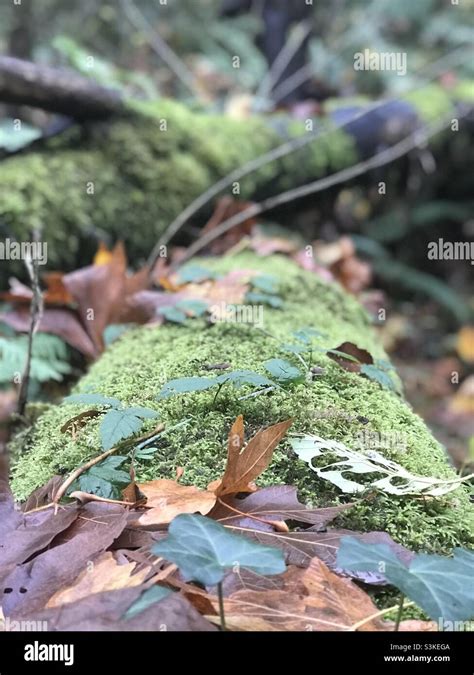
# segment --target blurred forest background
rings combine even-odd
[[[297,1],[203,0],[115,0],[22,0],[20,7],[11,0],[0,0],[0,52],[5,55],[74,70],[129,97],[153,101],[168,96],[196,110],[212,111],[242,120],[259,113],[278,123],[283,118],[305,119],[335,105],[339,98],[349,107],[365,97],[395,99],[408,90],[424,87],[430,80],[429,65],[446,56],[445,67],[431,74],[447,89],[474,78],[473,41],[473,0],[462,0],[459,5],[448,0],[314,0],[311,7]],[[394,195],[380,199],[372,186],[380,177],[376,174],[361,178],[266,214],[258,224],[280,237],[279,227],[305,233],[309,224],[315,229],[319,264],[362,300],[370,311],[382,307],[387,311],[381,318],[374,310],[374,321],[385,346],[399,369],[409,399],[448,449],[458,467],[474,459],[474,380],[470,370],[474,359],[473,302],[472,298],[473,266],[466,260],[428,260],[427,245],[434,240],[470,242],[474,237],[472,182],[473,147],[454,134],[434,156],[428,146],[393,164],[383,178],[395,186]],[[52,135],[71,121],[34,108],[0,104],[0,152],[5,158],[45,135]],[[48,400],[80,373],[83,365],[64,343],[38,342],[31,394],[38,400]],[[25,354],[25,342],[4,325],[0,339],[0,379],[5,413],[14,408],[10,380]],[[392,71],[354,71],[353,54],[367,48],[381,52],[408,52],[410,66],[404,78]],[[17,117],[23,121],[21,134],[11,134],[11,122]],[[233,67],[233,55],[245,55],[243,67]],[[474,120],[472,112],[464,120],[472,135]]]

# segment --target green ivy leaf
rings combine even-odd
[[[270,374],[271,376],[275,378],[277,382],[283,385],[288,384],[293,384],[304,381],[305,375],[300,370],[284,359],[278,359],[274,358],[267,361],[263,364],[265,368]]]
[[[162,586],[155,585],[142,593],[138,599],[130,606],[123,616],[125,620],[131,619],[145,610],[172,594],[171,590]]]
[[[103,418],[100,427],[100,434],[102,446],[105,451],[115,446],[121,441],[135,434],[141,429],[143,422],[141,418],[143,414],[138,415],[132,412],[133,409],[112,409],[107,412]]]
[[[68,396],[63,399],[63,402],[68,403],[90,405],[95,405],[108,406],[114,408],[121,408],[122,404],[120,400],[110,397],[106,397],[100,394],[90,393],[92,394],[75,394]]]
[[[199,515],[181,514],[170,523],[168,537],[153,546],[152,552],[178,565],[185,580],[192,580],[211,586],[221,582],[227,569],[237,566],[251,570],[262,575],[271,575],[283,573],[286,568],[283,554],[279,549],[263,546],[243,537],[230,533],[225,527],[210,519]]]
[[[173,395],[206,390],[218,385],[218,383],[216,379],[194,376],[196,377],[187,377],[174,379],[166,383],[158,395],[158,399],[168,398]]]
[[[310,347],[308,346],[285,343],[279,346],[280,350],[286,352],[296,354],[301,354],[310,352]]]
[[[337,567],[357,572],[367,571],[378,572],[382,569],[387,580],[423,609],[430,618],[437,621],[441,618],[448,621],[469,620],[474,617],[474,585],[472,581],[474,574],[474,552],[458,548],[454,550],[454,556],[450,558],[434,555],[420,554],[415,556],[407,567],[385,544],[370,544],[362,542],[353,536],[342,537],[337,557]]]

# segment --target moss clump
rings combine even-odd
[[[157,410],[168,428],[186,419],[188,424],[165,434],[153,461],[137,464],[139,480],[174,476],[177,467],[184,467],[183,482],[203,487],[222,473],[225,463],[227,434],[234,418],[242,412],[249,437],[261,427],[292,417],[294,432],[310,432],[354,446],[361,430],[386,434],[403,433],[407,440],[407,451],[386,450],[385,454],[416,474],[443,477],[454,476],[443,450],[433,438],[421,419],[412,412],[401,397],[358,375],[344,371],[321,351],[314,351],[313,363],[324,368],[324,374],[312,382],[298,385],[288,391],[280,391],[239,400],[248,391],[224,387],[213,405],[213,391],[188,394],[157,401],[156,396],[166,382],[174,378],[210,374],[203,366],[228,360],[234,369],[249,369],[264,373],[263,361],[280,355],[277,345],[291,339],[291,331],[310,325],[328,335],[318,343],[325,347],[335,347],[346,339],[354,342],[377,358],[385,357],[363,309],[336,285],[326,284],[279,255],[265,260],[247,253],[206,263],[222,272],[231,269],[254,269],[277,276],[280,281],[284,307],[280,310],[264,308],[264,330],[241,324],[218,324],[210,326],[197,319],[188,326],[165,325],[155,329],[145,328],[131,330],[114,343],[77,386],[77,392],[93,391],[118,398],[130,405],[145,405]],[[344,525],[365,530],[383,529],[411,548],[445,551],[472,540],[473,508],[462,488],[447,497],[435,500],[375,495],[371,501],[361,501],[344,519]],[[23,439],[23,451],[14,469],[13,489],[21,499],[58,472],[71,470],[100,452],[97,424],[93,419],[74,441],[60,432],[60,427],[79,410],[76,406],[62,404],[47,411]],[[275,454],[272,464],[259,481],[261,485],[296,484],[302,498],[315,504],[328,504],[345,497],[329,483],[319,479],[309,467],[294,456],[288,443],[282,442]]]
[[[195,198],[212,184],[238,167],[281,144],[282,135],[262,118],[238,121],[221,116],[192,112],[181,104],[165,100],[160,102],[158,110],[143,108],[110,124],[100,123],[73,130],[47,142],[37,150],[4,161],[2,165],[2,190],[0,194],[0,219],[5,228],[19,238],[28,238],[33,228],[43,228],[43,239],[48,241],[49,267],[68,268],[77,264],[77,254],[91,237],[124,239],[131,258],[138,260],[148,253],[165,227]],[[241,181],[240,197],[245,199],[260,192],[264,195],[270,184],[272,192],[296,185],[324,172],[350,164],[354,159],[352,139],[343,132],[334,132],[285,159],[266,166]],[[300,124],[286,134],[291,137],[306,133]]]
[[[48,243],[49,266],[63,269],[78,265],[78,251],[96,247],[90,238],[124,238],[131,258],[138,260],[148,253],[165,227],[195,198],[212,184],[238,167],[280,145],[283,141],[309,133],[305,123],[278,117],[263,118],[257,117],[241,121],[195,112],[176,102],[163,100],[156,104],[139,104],[129,115],[108,124],[100,123],[74,129],[46,142],[36,150],[10,158],[2,162],[2,189],[0,193],[0,221],[7,237],[9,232],[20,238],[29,238],[33,228],[43,228],[43,237]],[[263,167],[242,180],[240,186],[240,198],[276,193],[352,165],[357,159],[355,140],[343,130],[332,130],[328,121],[323,119],[328,131],[298,151]],[[450,93],[435,83],[406,97],[425,121],[430,122],[446,115],[458,100],[471,100],[472,83],[468,81]],[[340,100],[338,106],[353,102]]]

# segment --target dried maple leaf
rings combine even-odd
[[[284,436],[292,423],[291,419],[261,430],[243,447],[243,418],[240,414],[234,423],[229,434],[227,464],[223,477],[209,486],[219,497],[228,494],[236,494],[240,492],[255,492],[255,487],[251,484],[269,465],[275,448]]]
[[[168,524],[176,516],[183,513],[200,513],[204,516],[211,511],[216,501],[216,495],[210,491],[199,489],[193,486],[185,486],[168,479],[159,479],[159,480],[138,484],[139,491],[147,498],[147,510],[140,517],[129,522],[127,526],[145,529],[154,529]]]

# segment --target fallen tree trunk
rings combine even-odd
[[[134,110],[108,123],[98,122],[75,128],[32,149],[1,162],[0,225],[3,235],[30,240],[32,229],[43,228],[42,238],[48,243],[48,263],[50,267],[69,269],[77,265],[77,255],[92,238],[123,238],[132,259],[146,258],[162,232],[185,207],[214,183],[247,162],[252,161],[288,140],[306,138],[312,124],[283,117],[253,117],[241,120],[193,112],[179,103],[163,100],[155,103],[134,103]],[[314,122],[314,128],[327,131],[292,154],[273,161],[230,185],[226,191],[239,199],[247,199],[274,194],[349,167],[360,159],[397,142],[424,121],[434,121],[456,113],[458,103],[465,95],[461,89],[448,93],[439,85],[432,85],[399,102],[389,102],[337,131],[332,126],[363,110],[364,106],[341,109],[342,101],[322,119]],[[110,103],[111,111],[117,102],[113,94]],[[45,106],[40,95],[36,103]],[[106,96],[104,112],[109,110]]]
[[[179,466],[184,469],[182,482],[203,487],[222,475],[226,456],[226,439],[235,417],[243,413],[248,438],[261,427],[293,418],[292,433],[313,433],[325,439],[338,441],[353,449],[360,449],[360,438],[398,438],[396,443],[374,448],[414,474],[449,479],[457,478],[441,446],[436,442],[422,420],[412,412],[402,396],[340,366],[324,353],[347,339],[370,352],[374,358],[386,358],[364,310],[336,284],[327,284],[280,255],[263,259],[247,252],[232,258],[205,261],[205,265],[222,273],[237,269],[273,275],[280,280],[279,292],[284,302],[283,309],[263,308],[263,330],[245,323],[207,323],[197,318],[188,325],[165,324],[161,326],[132,329],[111,346],[76,387],[76,392],[94,392],[120,399],[125,405],[150,407],[159,412],[159,419],[169,430],[157,444],[157,450],[151,461],[136,460],[135,467],[139,480],[174,477]],[[467,491],[462,486],[442,497],[398,496],[378,490],[359,498],[342,523],[356,530],[384,530],[410,548],[444,552],[473,541],[474,506],[470,503]],[[58,473],[66,474],[101,452],[97,418],[91,419],[75,440],[60,430],[66,422],[85,408],[64,404],[50,407],[30,430],[18,436],[12,444],[13,455],[18,457],[13,472],[13,490],[20,499]],[[268,375],[263,364],[268,359],[282,357],[278,345],[294,341],[293,331],[309,326],[325,334],[313,352],[311,364],[323,369],[314,379],[291,387],[242,398],[250,390],[225,386],[214,401],[214,390],[179,395],[157,400],[161,387],[176,377],[212,376],[209,365],[229,362],[233,370],[249,370]],[[329,481],[323,480],[293,453],[287,440],[280,444],[269,467],[260,480],[261,485],[287,484],[296,486],[303,500],[321,505],[353,500],[355,495],[345,495]],[[154,422],[150,419],[142,431],[152,430]]]
[[[81,121],[107,118],[125,110],[121,95],[114,90],[99,86],[90,80],[68,70],[61,70],[15,58],[3,56],[0,59],[0,101],[7,103],[35,107],[68,116]]]

